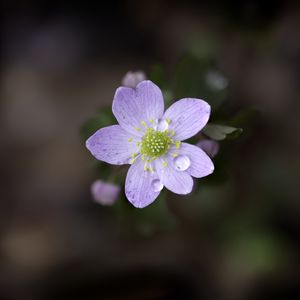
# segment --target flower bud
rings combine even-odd
[[[120,187],[117,185],[99,180],[95,180],[91,186],[91,193],[94,200],[96,202],[102,205],[112,206],[117,200],[120,192]]]
[[[130,71],[126,73],[122,80],[122,85],[126,87],[135,88],[136,88],[137,84],[141,82],[142,81],[147,79],[145,73],[142,71],[138,71],[132,72],[134,71]]]

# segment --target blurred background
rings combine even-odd
[[[0,300],[101,299],[300,299],[299,231],[300,227],[299,181],[300,157],[299,81],[300,71],[300,7],[296,1],[157,1],[125,0],[99,4],[33,0],[29,1],[3,1],[3,13],[0,120],[1,148],[0,257]],[[146,210],[117,207],[104,207],[92,200],[89,185],[100,176],[91,156],[85,148],[82,127],[85,122],[111,104],[115,89],[120,86],[122,78],[128,70],[142,70],[175,98],[179,95],[178,86],[189,86],[191,93],[183,96],[197,96],[213,102],[213,119],[230,120],[245,130],[238,139],[220,143],[220,153],[215,157],[216,173],[207,179],[199,180],[197,188],[190,196],[183,197],[168,193]],[[226,84],[226,94],[207,99],[194,89],[200,79],[201,65],[221,72]],[[126,202],[122,190],[119,202]],[[154,208],[163,206],[158,215]]]

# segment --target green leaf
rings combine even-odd
[[[222,125],[213,124],[210,124],[206,125],[202,132],[210,138],[218,141],[226,139],[233,139],[238,137],[243,131],[243,129],[242,128],[238,128]]]

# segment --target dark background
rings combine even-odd
[[[50,1],[3,1],[2,10],[4,15],[2,41],[2,95],[0,105],[1,166],[0,239],[0,300],[69,299],[299,299],[299,237],[300,215],[299,194],[300,144],[299,97],[300,55],[300,8],[296,1],[206,1],[132,1],[98,3]],[[171,78],[178,60],[186,51],[200,51],[213,41],[217,45],[214,57],[216,64],[230,82],[227,104],[236,110],[247,107],[255,107],[259,114],[254,126],[239,140],[232,142],[234,153],[227,165],[229,177],[219,188],[208,187],[198,201],[196,213],[190,201],[169,195],[177,218],[177,226],[167,231],[159,230],[147,235],[134,232],[123,232],[112,211],[92,202],[89,190],[91,182],[95,179],[89,155],[79,134],[79,127],[105,105],[110,105],[115,91],[127,70],[143,69],[148,74],[152,65],[160,63]]]

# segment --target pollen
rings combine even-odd
[[[131,157],[133,158],[130,160],[131,165],[132,164],[135,163],[137,156],[137,154],[136,153],[132,153]]]
[[[141,121],[141,125],[145,127],[147,127],[147,125],[145,121]]]
[[[181,141],[176,141],[175,145],[176,149],[179,149],[181,145]]]
[[[167,132],[155,131],[154,132],[153,128],[148,128],[142,140],[141,148],[140,153],[153,159],[154,159],[165,154],[168,150],[169,148],[169,144],[173,142],[172,141],[170,137],[168,136]]]

